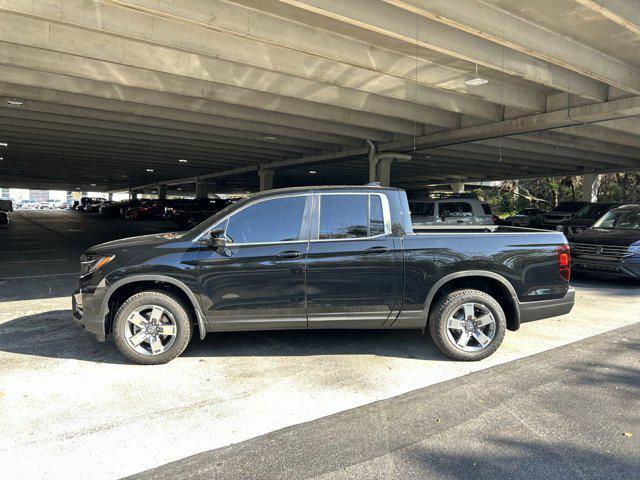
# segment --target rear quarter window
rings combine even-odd
[[[482,204],[481,205],[482,209],[485,215],[491,215],[493,214],[491,208],[489,204],[484,203]]]

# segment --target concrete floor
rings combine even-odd
[[[282,428],[387,398],[570,343],[640,321],[640,284],[631,282],[583,280],[574,283],[577,288],[576,306],[570,315],[524,325],[519,332],[509,332],[501,349],[489,359],[473,364],[448,361],[419,332],[294,332],[219,334],[194,343],[183,356],[165,366],[144,367],[125,364],[111,342],[99,344],[72,322],[68,294],[74,290],[79,256],[89,245],[120,237],[172,229],[163,222],[128,223],[74,212],[16,212],[9,227],[0,227],[0,422],[0,464],[8,478],[117,478]]]

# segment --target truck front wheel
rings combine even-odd
[[[116,346],[125,357],[135,363],[150,365],[166,363],[181,354],[190,342],[193,332],[193,324],[188,311],[181,300],[170,292],[155,291],[143,291],[133,295],[122,304],[115,315],[113,332]]]
[[[494,353],[503,341],[506,329],[506,320],[504,312],[500,305],[491,295],[478,290],[466,289],[451,292],[440,298],[432,309],[429,318],[429,328],[432,339],[440,351],[452,359],[466,361],[475,361],[483,359]]]

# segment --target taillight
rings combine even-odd
[[[568,281],[570,280],[571,265],[570,246],[565,244],[558,247],[556,251],[557,253],[558,268],[558,272],[562,277]]]
[[[493,215],[492,218],[493,224],[497,225],[499,222],[499,218],[495,215]]]

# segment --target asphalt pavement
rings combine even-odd
[[[640,479],[640,326],[636,324],[523,359],[306,423],[279,430],[247,441],[195,455],[128,478],[164,480],[177,479],[316,479],[320,480],[357,479],[550,479]]]

